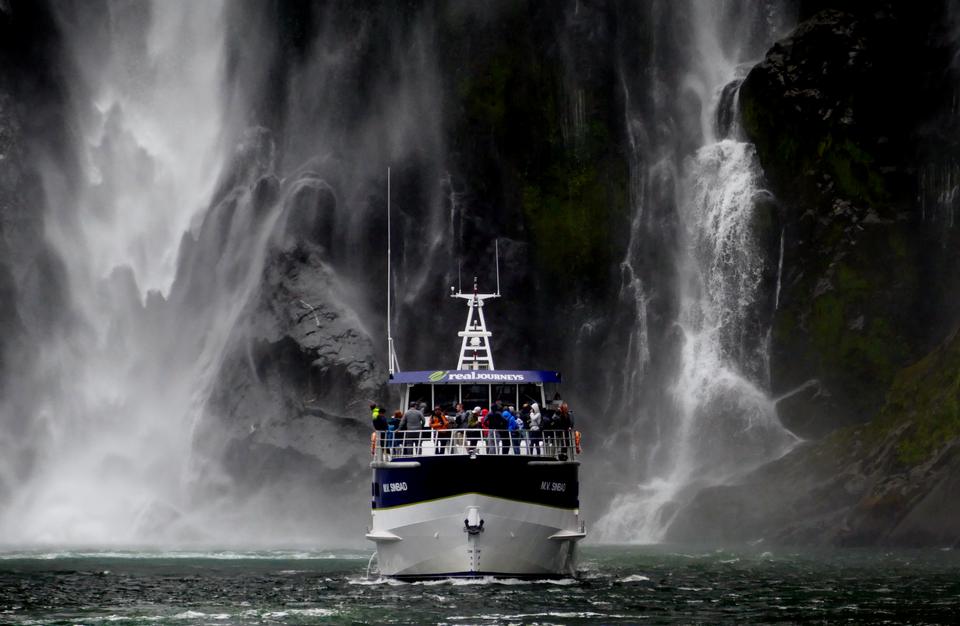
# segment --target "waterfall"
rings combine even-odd
[[[600,533],[608,539],[657,539],[690,490],[734,476],[791,445],[766,394],[763,309],[773,305],[760,284],[776,265],[755,240],[760,183],[755,154],[737,133],[735,84],[786,23],[780,3],[653,2],[642,5],[543,4],[532,13],[506,5],[408,3],[372,11],[346,3],[191,3],[155,0],[145,4],[107,1],[99,14],[70,3],[55,4],[64,46],[63,70],[74,171],[38,156],[46,243],[63,266],[65,301],[62,318],[37,339],[35,382],[19,391],[28,429],[15,437],[27,460],[13,472],[0,457],[0,535],[12,542],[104,543],[262,540],[329,537],[330,500],[357,491],[368,469],[344,442],[366,437],[361,405],[382,392],[384,173],[393,166],[395,331],[403,365],[431,367],[444,356],[443,328],[456,326],[441,301],[462,260],[464,275],[492,273],[493,241],[498,240],[505,291],[520,303],[503,317],[510,358],[566,369],[578,414],[592,419],[600,451],[624,443],[603,461],[627,467]],[[630,204],[611,246],[613,289],[596,299],[577,276],[570,277],[577,301],[543,291],[544,279],[530,270],[564,243],[535,228],[515,197],[530,183],[554,185],[535,171],[547,162],[565,163],[568,151],[595,180],[597,197]],[[543,112],[555,116],[523,157],[501,151],[517,130],[500,118],[517,97],[532,102],[543,95]],[[590,168],[589,153],[616,160],[621,119],[628,167]],[[490,36],[502,28],[527,43],[489,50]],[[529,64],[509,80],[511,58]],[[316,475],[324,472],[324,498],[316,497]],[[534,315],[536,302],[548,304],[548,315]],[[421,340],[428,327],[439,339]]]
[[[185,5],[158,1],[143,6],[109,2],[99,22],[63,6],[61,16],[67,51],[76,67],[69,89],[75,120],[78,175],[73,180],[51,165],[42,169],[49,210],[45,221],[47,241],[65,262],[71,305],[69,325],[63,329],[53,329],[36,351],[42,355],[42,399],[35,408],[33,439],[20,442],[36,454],[35,472],[22,484],[0,518],[1,533],[7,541],[39,543],[124,542],[134,540],[143,512],[152,506],[179,507],[183,472],[190,454],[190,419],[197,406],[197,384],[208,372],[194,354],[178,352],[175,346],[190,326],[166,327],[161,309],[173,283],[181,239],[204,215],[223,161],[223,102],[224,46],[221,2]]]
[[[664,201],[676,203],[678,233],[675,240],[674,326],[664,329],[677,337],[674,342],[660,342],[662,353],[676,352],[675,358],[662,355],[652,371],[649,356],[634,357],[624,389],[637,398],[630,428],[619,428],[621,435],[639,442],[648,457],[632,473],[639,483],[615,496],[609,510],[597,524],[600,540],[651,542],[662,540],[676,511],[698,488],[721,483],[787,452],[797,439],[780,425],[774,404],[767,392],[766,342],[755,340],[767,336],[763,329],[756,329],[757,311],[765,306],[762,280],[776,259],[768,259],[755,226],[756,203],[770,195],[760,188],[760,171],[753,146],[740,140],[736,117],[736,91],[747,67],[742,64],[760,51],[783,29],[783,11],[760,5],[740,13],[743,6],[693,2],[685,5],[689,38],[686,70],[676,88],[660,77],[661,89],[674,89],[699,103],[686,109],[701,146],[687,157],[676,149],[684,143],[677,130],[644,147],[655,155],[644,164],[636,150],[631,163],[631,175],[646,181],[676,180],[675,185],[651,184],[659,193],[635,199],[631,251],[624,263],[624,304],[636,311],[636,329],[630,334],[648,334],[647,300],[631,295],[643,285],[636,277],[641,263],[633,247],[634,237],[653,244],[655,231],[639,217]],[[659,102],[651,109],[633,111],[627,126],[631,146],[635,140],[630,130],[643,124],[643,117],[671,115]],[[765,25],[760,41],[752,41],[748,34],[758,22]],[[658,391],[636,391],[660,385],[660,401],[649,401]],[[660,376],[644,375],[659,368]]]
[[[294,542],[332,536],[345,513],[316,495],[316,472],[325,471],[333,488],[352,489],[365,461],[341,443],[367,426],[353,418],[363,398],[375,397],[385,376],[373,354],[381,320],[378,291],[363,288],[380,269],[381,187],[389,163],[402,163],[400,187],[420,193],[425,209],[396,202],[398,228],[410,242],[426,242],[426,254],[396,246],[405,259],[400,287],[413,309],[440,265],[447,271],[451,245],[447,235],[459,210],[453,177],[445,177],[438,124],[423,129],[420,116],[439,110],[429,11],[372,14],[342,6],[239,5],[157,1],[146,4],[107,2],[101,14],[67,3],[55,8],[64,43],[74,173],[37,157],[46,199],[45,238],[65,268],[68,305],[63,322],[32,346],[39,362],[32,389],[20,389],[30,431],[18,441],[28,462],[13,470],[0,457],[0,477],[13,485],[0,510],[0,536],[12,543],[76,544]],[[350,509],[345,525],[355,526],[362,511]],[[290,37],[290,22],[303,25],[295,43]]]

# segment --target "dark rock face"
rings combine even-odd
[[[281,183],[274,172],[275,147],[271,133],[257,127],[248,132],[235,161],[231,187],[221,185],[219,204],[209,211],[195,243],[183,248],[178,279],[170,295],[174,301],[204,302],[203,292],[226,276],[227,285],[243,305],[228,336],[193,444],[203,460],[197,488],[200,493],[219,495],[250,505],[258,512],[275,508],[284,511],[283,520],[299,519],[304,523],[289,530],[296,535],[343,532],[361,522],[328,503],[340,497],[355,496],[355,487],[369,468],[357,445],[343,443],[367,441],[367,401],[381,399],[386,378],[372,334],[356,311],[358,297],[336,270],[329,251],[338,197],[316,167],[306,167]],[[210,276],[210,268],[226,267],[224,276]],[[317,480],[323,481],[323,498],[318,497]]]
[[[775,396],[787,395],[778,406],[783,422],[802,436],[816,437],[848,424],[868,421],[875,414],[897,370],[926,353],[950,329],[931,302],[943,300],[943,277],[956,275],[959,259],[929,249],[930,237],[943,233],[945,225],[928,220],[917,200],[921,193],[918,169],[929,143],[929,128],[945,106],[943,81],[955,79],[938,30],[941,6],[926,6],[921,10],[880,6],[854,14],[829,9],[816,14],[768,52],[766,59],[752,70],[740,90],[744,129],[755,144],[770,187],[781,201],[784,244],[783,272],[771,346],[772,391]]]

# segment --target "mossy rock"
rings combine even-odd
[[[740,97],[743,128],[755,146],[768,183],[783,207],[785,253],[779,304],[775,316],[771,347],[771,379],[774,395],[790,394],[805,384],[806,390],[781,403],[781,417],[802,436],[819,437],[836,428],[867,421],[876,414],[897,371],[926,352],[938,338],[930,333],[925,316],[926,251],[918,212],[913,137],[919,112],[904,94],[910,87],[889,88],[889,77],[905,75],[926,44],[915,21],[883,11],[853,14],[832,10],[819,12],[769,51],[765,60],[753,68],[741,87]],[[900,56],[891,53],[888,42],[895,33],[905,48]],[[922,93],[919,71],[903,79]],[[899,23],[909,24],[898,33]]]
[[[896,443],[897,459],[906,466],[913,466],[924,462],[941,450],[960,438],[960,333],[954,333],[946,343],[918,362],[904,369],[897,375],[880,417],[870,428],[869,433],[874,441],[897,429],[903,430]]]

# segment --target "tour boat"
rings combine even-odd
[[[479,293],[475,279],[472,293],[459,291],[450,295],[466,302],[468,311],[456,370],[399,371],[392,341],[389,337],[390,384],[400,386],[401,411],[419,403],[426,405],[424,430],[378,431],[372,435],[372,523],[366,538],[376,543],[378,565],[381,575],[406,580],[452,577],[484,577],[552,578],[576,576],[577,543],[586,535],[579,508],[579,474],[580,434],[571,428],[535,432],[473,429],[429,430],[430,409],[439,405],[452,421],[454,405],[461,402],[468,412],[476,407],[515,406],[537,402],[545,415],[557,408],[560,372],[495,369],[490,338],[483,313],[484,303],[500,293]]]

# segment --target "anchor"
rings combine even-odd
[[[480,518],[478,507],[472,506],[467,508],[467,519],[464,520],[464,531],[472,535],[476,535],[483,532],[484,520]]]
[[[484,528],[484,520],[480,520],[478,525],[470,525],[468,520],[465,518],[464,523],[465,527],[463,532],[467,532],[471,535],[475,535],[483,532]]]

